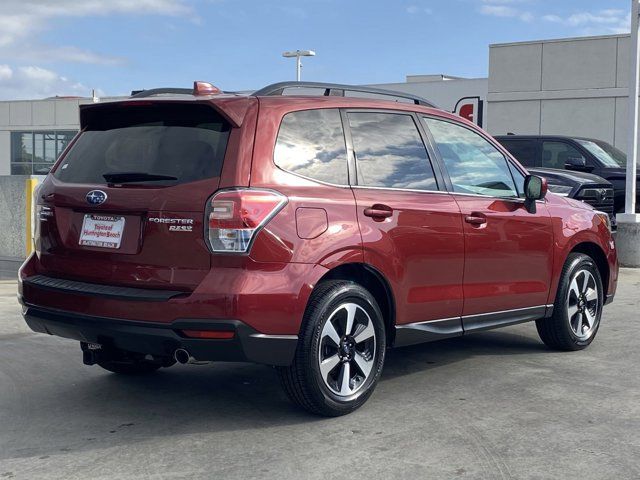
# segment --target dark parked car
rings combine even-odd
[[[225,94],[211,85],[197,82],[193,89],[144,91],[129,99],[80,106],[81,130],[38,190],[35,252],[20,269],[19,293],[25,319],[33,330],[80,341],[85,362],[121,374],[144,374],[175,364],[217,360],[255,362],[276,366],[285,391],[294,402],[315,413],[334,416],[349,413],[368,400],[381,374],[387,348],[436,340],[534,320],[543,343],[560,350],[582,350],[595,339],[604,307],[615,295],[618,273],[617,254],[608,216],[586,204],[547,192],[545,179],[530,174],[492,138],[472,123],[412,96],[411,103],[345,96],[346,91],[363,88],[323,84],[318,96],[282,95],[285,84],[276,84],[249,95]]]
[[[626,185],[626,154],[605,141],[587,138],[563,136],[548,136],[508,135],[494,137],[501,143],[526,167],[561,169],[591,173],[603,178],[612,183],[614,191],[614,213],[619,213],[624,211]],[[640,209],[640,187],[638,193],[638,206]],[[637,181],[640,180],[640,174],[637,174]]]
[[[530,168],[526,169],[532,174],[538,175],[547,179],[549,191],[559,195],[582,201],[591,205],[597,210],[605,212],[609,215],[614,229],[616,224],[614,208],[614,194],[613,185],[608,181],[599,176],[583,172],[544,168]]]

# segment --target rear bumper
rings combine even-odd
[[[271,365],[286,366],[291,364],[297,345],[297,335],[263,335],[239,320],[202,319],[177,320],[170,323],[143,322],[83,315],[69,312],[48,309],[24,303],[21,297],[23,308],[23,315],[28,326],[34,331],[76,340],[82,342],[99,344],[106,348],[114,348],[162,357],[173,356],[175,350],[181,348],[187,350],[196,360],[252,362]],[[225,340],[188,338],[181,334],[181,330],[218,330],[234,332],[234,338]]]
[[[81,277],[44,271],[37,255],[32,255],[20,269],[18,290],[27,304],[55,311],[67,312],[74,315],[82,315],[153,324],[170,325],[174,322],[190,319],[231,319],[238,320],[259,333],[270,335],[298,335],[309,297],[317,281],[328,271],[321,265],[289,263],[258,263],[247,257],[230,259],[214,258],[216,264],[194,290],[189,293],[164,289],[158,283],[146,282],[143,275],[139,281],[119,282],[108,280],[98,283],[89,283]],[[171,284],[167,280],[166,287],[171,288]]]

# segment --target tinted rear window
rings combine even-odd
[[[358,184],[364,186],[421,190],[438,190],[437,183],[424,145],[416,125],[411,115],[369,112],[350,112],[348,114],[357,164]]]
[[[499,141],[522,165],[534,167],[536,163],[536,141],[518,140],[508,140],[500,139]]]
[[[174,177],[178,179],[151,182],[155,184],[172,184],[183,183],[220,176],[230,129],[229,124],[213,109],[207,105],[170,104],[150,104],[135,106],[105,106],[84,113],[88,124],[53,175],[64,182],[105,184],[104,173],[139,172]]]
[[[274,158],[276,165],[285,170],[317,180],[333,184],[344,185],[348,184],[347,163],[347,155],[342,124],[339,111],[335,109],[321,109],[292,112],[284,116],[279,132],[275,149]]]

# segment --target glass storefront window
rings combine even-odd
[[[59,156],[76,134],[76,131],[62,130],[64,131],[35,131],[11,132],[11,175],[46,175],[49,171]]]
[[[57,153],[56,158],[60,155],[75,136],[77,132],[73,131],[56,131]]]
[[[33,135],[29,132],[13,132],[11,135],[12,145],[11,162],[14,163],[32,162],[33,152]]]
[[[40,133],[34,133],[34,157],[33,162],[44,162],[44,134]]]
[[[43,134],[44,136],[44,158],[43,158],[46,163],[53,164],[57,158],[56,147],[56,134],[53,132],[47,132]]]
[[[20,163],[13,163],[15,164],[11,164],[11,175],[31,175],[32,173],[32,164]]]

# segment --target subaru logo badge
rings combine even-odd
[[[95,205],[99,205],[104,203],[107,199],[107,194],[100,190],[93,190],[88,192],[86,196],[86,201],[90,204]]]

